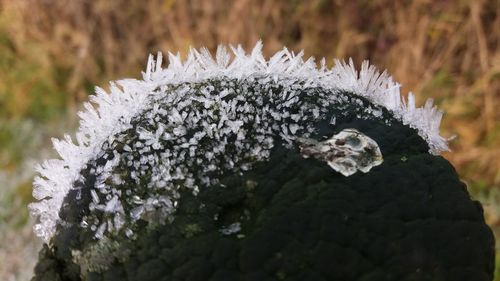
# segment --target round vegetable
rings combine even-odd
[[[69,136],[53,142],[62,159],[47,161],[40,166],[33,193],[38,202],[30,204],[31,213],[40,219],[34,231],[45,240],[33,280],[391,280],[493,280],[494,238],[484,220],[481,205],[471,199],[452,166],[437,153],[447,149],[446,140],[439,135],[440,112],[429,102],[417,109],[412,94],[406,100],[401,98],[398,84],[365,63],[359,73],[349,64],[339,62],[331,69],[316,64],[284,49],[268,60],[262,58],[260,42],[249,55],[239,47],[231,49],[234,57],[220,47],[214,60],[206,51],[192,51],[185,62],[171,54],[169,68],[161,69],[161,56],[149,61],[143,80],[124,80],[112,83],[110,95],[99,89],[92,99],[97,109],[87,103],[75,144]]]

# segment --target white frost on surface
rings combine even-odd
[[[219,230],[223,235],[231,235],[237,233],[241,231],[241,223],[237,222],[232,224],[231,224]]]
[[[400,95],[400,86],[385,72],[381,73],[365,61],[358,73],[351,60],[347,63],[336,60],[334,68],[328,69],[323,59],[317,67],[313,57],[304,61],[303,53],[295,54],[285,48],[266,60],[262,53],[262,45],[260,41],[248,55],[240,46],[227,50],[223,47],[218,48],[214,59],[205,48],[200,51],[192,49],[184,62],[179,55],[169,54],[169,64],[167,68],[162,68],[162,57],[159,53],[156,60],[150,55],[146,70],[143,74],[143,80],[126,79],[111,83],[111,90],[109,94],[98,88],[91,100],[96,106],[89,103],[85,104],[86,111],[80,112],[81,121],[75,142],[68,134],[61,140],[54,139],[53,144],[61,159],[47,160],[35,168],[40,174],[34,181],[33,195],[38,202],[32,203],[30,209],[32,215],[39,218],[39,222],[34,228],[36,235],[48,242],[53,235],[59,218],[58,214],[63,200],[75,181],[79,179],[82,168],[91,160],[98,156],[104,143],[113,141],[113,136],[131,127],[130,121],[139,114],[165,85],[202,82],[210,79],[225,78],[250,81],[255,77],[267,77],[270,83],[286,80],[301,81],[303,88],[314,87],[321,87],[332,92],[347,91],[366,98],[375,104],[387,108],[394,116],[405,124],[417,130],[420,136],[426,140],[433,155],[448,149],[446,139],[439,135],[439,127],[443,112],[434,107],[432,100],[428,100],[423,107],[415,107],[415,97],[410,93],[406,99]],[[158,148],[161,144],[157,142],[159,136],[169,137],[161,126],[156,132],[142,131],[141,135],[151,142],[152,147]],[[216,126],[236,133],[242,124],[239,120],[223,120]],[[289,131],[293,135],[299,128],[292,124],[289,128],[283,125],[281,137],[289,142]],[[173,110],[169,118],[172,123],[182,123],[186,117]],[[180,125],[170,137],[182,137],[187,131]],[[205,108],[211,107],[214,101],[197,96],[199,102],[204,103]],[[296,102],[296,97],[289,97],[285,100],[290,103]],[[289,116],[296,122],[301,116]],[[280,120],[279,113],[275,113],[274,120]],[[220,106],[232,107],[223,101]],[[221,92],[217,98],[222,99],[225,93]],[[315,111],[312,115],[320,115],[319,111]],[[372,115],[382,114],[373,111]],[[111,200],[114,206],[117,200]],[[183,107],[180,100],[178,107]],[[108,208],[112,207],[108,201]],[[240,134],[239,139],[245,136]]]

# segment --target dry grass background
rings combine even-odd
[[[249,50],[259,38],[263,40],[265,53],[269,55],[285,46],[296,51],[304,49],[306,56],[325,57],[330,64],[333,58],[353,58],[357,64],[366,59],[391,73],[403,86],[403,93],[412,90],[420,103],[431,96],[446,113],[442,131],[445,136],[458,136],[451,144],[452,152],[444,154],[454,165],[474,196],[484,203],[488,223],[500,234],[500,0],[400,0],[315,0],[307,1],[235,0],[154,0],[148,1],[112,0],[0,0],[0,280],[29,280],[39,243],[30,233],[31,222],[26,211],[26,204],[31,201],[32,162],[51,155],[49,137],[61,135],[62,131],[72,131],[77,127],[76,112],[95,85],[105,86],[108,80],[126,77],[139,77],[139,71],[143,69],[148,54],[159,50],[186,53],[189,46],[215,49],[218,44],[241,44]]]

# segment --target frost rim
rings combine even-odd
[[[347,62],[335,60],[335,67],[328,69],[324,57],[318,67],[314,58],[305,59],[302,51],[296,54],[285,48],[275,54],[267,60],[262,53],[263,44],[259,41],[248,55],[241,46],[230,46],[231,53],[223,46],[218,47],[215,58],[204,47],[200,50],[191,49],[185,61],[177,54],[168,53],[169,63],[167,68],[162,68],[162,54],[158,53],[156,60],[151,54],[148,59],[146,72],[142,72],[143,80],[125,79],[110,83],[110,94],[97,86],[95,95],[90,96],[90,100],[95,106],[88,102],[84,103],[85,111],[77,113],[81,117],[79,129],[75,136],[76,142],[68,135],[64,135],[64,140],[52,139],[54,148],[61,158],[48,160],[34,167],[39,174],[34,180],[33,196],[37,201],[29,205],[31,215],[39,218],[39,223],[34,226],[34,233],[48,243],[54,234],[59,217],[58,213],[63,201],[73,184],[80,176],[80,171],[88,161],[96,157],[102,144],[115,134],[127,128],[133,117],[140,113],[157,87],[170,84],[194,83],[216,78],[243,79],[255,76],[269,76],[276,80],[282,78],[305,81],[304,87],[316,86],[333,91],[347,91],[363,97],[375,104],[383,106],[391,112],[396,119],[417,130],[419,135],[429,144],[429,153],[436,154],[448,150],[447,139],[438,134],[443,112],[433,105],[432,99],[428,99],[423,107],[416,107],[414,95],[410,92],[406,99],[400,95],[400,86],[386,71],[381,72],[364,60],[359,73],[355,68],[352,59]]]

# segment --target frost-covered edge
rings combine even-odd
[[[34,226],[34,233],[48,242],[55,232],[59,211],[65,196],[75,181],[79,179],[81,170],[89,160],[96,157],[102,144],[108,140],[112,140],[113,135],[129,127],[133,117],[139,114],[157,87],[161,85],[201,81],[221,77],[237,79],[266,75],[273,77],[276,81],[280,78],[295,79],[304,81],[304,87],[317,86],[332,90],[342,90],[354,93],[388,109],[399,120],[418,131],[419,135],[426,140],[430,148],[430,153],[437,154],[448,149],[447,140],[439,135],[439,127],[443,113],[434,106],[430,98],[423,107],[416,107],[413,94],[409,93],[407,99],[400,95],[400,86],[385,71],[381,73],[366,61],[362,64],[360,72],[356,71],[352,59],[347,63],[335,59],[335,66],[330,69],[326,67],[325,59],[321,60],[319,69],[313,57],[304,61],[303,52],[296,54],[285,48],[266,60],[262,53],[262,43],[258,42],[248,55],[241,46],[230,48],[232,53],[220,45],[214,59],[207,49],[197,50],[191,49],[186,60],[182,61],[179,54],[175,55],[169,52],[169,64],[167,68],[162,68],[162,56],[160,52],[155,60],[151,54],[148,60],[146,72],[143,72],[143,80],[128,79],[111,82],[109,94],[100,88],[96,88],[96,94],[89,99],[97,106],[87,103],[83,104],[86,110],[78,113],[81,119],[75,142],[69,135],[65,135],[63,140],[53,139],[53,144],[61,159],[46,160],[35,168],[39,175],[34,180],[33,196],[38,202],[31,203],[29,207],[32,215],[39,218],[39,223]]]

